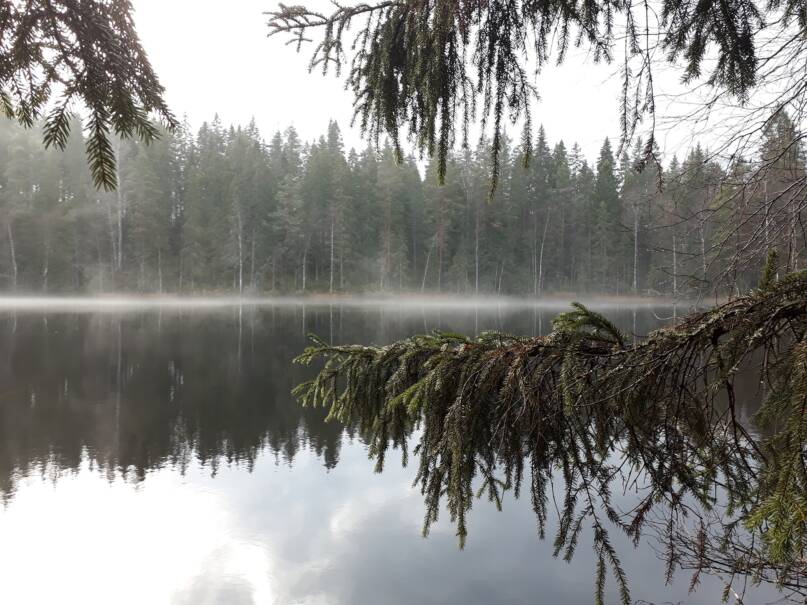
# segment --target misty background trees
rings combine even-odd
[[[438,186],[439,161],[420,163],[412,156],[397,164],[392,146],[357,151],[345,149],[336,122],[315,142],[303,142],[292,127],[265,139],[253,122],[245,127],[225,126],[217,117],[194,133],[186,123],[149,144],[135,139],[114,139],[119,187],[114,191],[97,191],[87,165],[80,125],[72,125],[64,152],[41,147],[41,131],[0,120],[0,287],[7,292],[100,292],[118,290],[148,293],[375,292],[430,292],[537,296],[558,292],[693,296],[706,292],[710,283],[726,284],[726,294],[754,286],[768,249],[777,249],[784,270],[804,267],[805,230],[801,187],[793,186],[805,178],[805,157],[795,125],[783,111],[772,119],[756,155],[723,165],[711,160],[706,149],[697,144],[684,158],[672,158],[661,174],[652,165],[639,172],[637,165],[645,152],[641,140],[622,154],[606,139],[596,158],[585,158],[578,145],[548,140],[541,127],[532,143],[530,167],[523,168],[524,145],[502,142],[499,185],[490,201],[491,143],[483,140],[476,148],[448,154],[445,185]]]

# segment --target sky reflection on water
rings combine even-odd
[[[0,481],[6,504],[0,515],[0,567],[3,571],[3,597],[10,603],[254,604],[565,603],[587,605],[593,601],[593,557],[586,541],[571,564],[551,558],[551,540],[539,541],[529,500],[506,498],[503,513],[484,500],[473,506],[467,549],[458,551],[454,529],[444,515],[427,540],[420,536],[424,508],[420,492],[411,486],[414,469],[401,467],[397,453],[377,475],[360,438],[352,431],[324,421],[322,410],[302,410],[288,393],[310,370],[289,365],[305,344],[304,334],[311,330],[335,341],[384,342],[435,327],[469,332],[493,328],[529,333],[547,329],[556,311],[362,308],[289,306],[284,308],[225,309],[200,313],[140,311],[126,314],[8,313],[0,319],[0,435]],[[654,602],[715,603],[721,588],[707,578],[695,596],[687,594],[687,577],[682,573],[672,588],[664,587],[662,566],[650,549],[619,544],[636,599]],[[612,311],[623,328],[645,332],[659,323],[650,309]],[[611,581],[608,602],[617,602]]]

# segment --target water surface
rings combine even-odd
[[[290,364],[311,331],[335,342],[383,343],[432,328],[472,333],[491,328],[532,335],[547,331],[558,309],[515,305],[393,305],[386,303],[305,305],[288,301],[283,304],[149,305],[23,308],[8,304],[0,313],[0,495],[0,565],[4,603],[259,604],[561,603],[587,605],[593,602],[593,556],[584,543],[571,564],[552,558],[552,541],[539,541],[529,499],[506,499],[502,513],[482,499],[470,513],[468,546],[460,552],[453,528],[445,517],[422,539],[423,500],[412,484],[414,471],[392,455],[383,474],[375,474],[362,440],[351,428],[324,422],[323,410],[301,409],[289,391],[314,370]],[[721,586],[706,578],[697,594],[689,595],[685,573],[665,587],[663,568],[650,544],[636,550],[619,543],[636,601],[705,604],[718,602]],[[604,309],[624,330],[643,335],[674,313],[666,307],[622,308],[612,305]],[[615,585],[609,583],[609,602],[617,603]],[[619,495],[629,507],[631,494]]]

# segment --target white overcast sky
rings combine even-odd
[[[363,147],[357,128],[349,129],[353,99],[336,77],[307,72],[307,53],[298,54],[279,37],[268,38],[263,12],[277,5],[271,0],[134,0],[136,23],[143,43],[167,91],[167,100],[178,117],[186,113],[194,128],[218,113],[225,124],[245,124],[253,116],[266,139],[275,131],[293,125],[307,141],[324,133],[330,118],[339,121],[347,147]],[[535,107],[535,122],[544,124],[551,144],[562,138],[569,145],[578,141],[589,160],[594,160],[604,137],[618,138],[618,100],[620,84],[617,65],[596,65],[577,56],[559,68],[545,69],[536,80],[542,98]],[[304,0],[307,6],[327,9],[330,3],[323,0]],[[680,139],[666,145],[668,152],[679,151],[683,144]]]

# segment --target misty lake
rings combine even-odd
[[[501,513],[484,498],[471,510],[467,548],[459,551],[454,528],[444,514],[427,539],[420,536],[425,507],[411,468],[402,468],[397,450],[377,475],[361,437],[352,428],[324,422],[324,410],[301,408],[289,391],[315,371],[290,362],[306,345],[309,331],[335,342],[381,343],[435,329],[472,333],[491,328],[530,335],[546,332],[561,306],[475,305],[301,304],[292,301],[281,304],[108,306],[0,309],[0,480],[0,563],[3,601],[16,604],[70,603],[193,604],[292,603],[361,605],[431,603],[461,604],[524,603],[587,605],[593,602],[593,554],[582,542],[572,563],[552,558],[552,539],[539,540],[529,498],[506,497]],[[720,582],[706,577],[695,594],[688,594],[689,575],[680,572],[671,586],[665,586],[663,565],[650,542],[635,550],[626,542],[618,542],[636,602],[710,604],[720,601]],[[641,306],[633,308],[608,307],[603,311],[625,330],[642,335],[670,320],[672,307]],[[609,580],[609,602],[618,603],[615,584]]]

